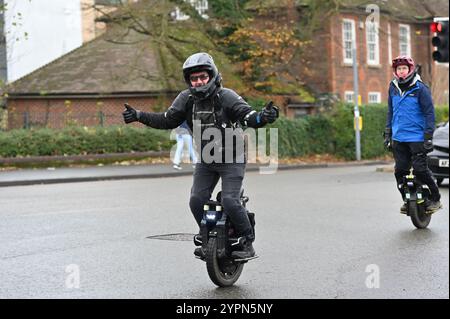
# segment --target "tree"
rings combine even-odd
[[[167,0],[143,0],[133,3],[118,0],[117,10],[110,12],[102,6],[94,5],[93,8],[103,15],[99,20],[105,22],[108,30],[104,36],[107,41],[117,44],[136,44],[136,47],[150,45],[157,54],[158,61],[157,65],[161,72],[157,72],[169,90],[176,90],[182,82],[181,65],[188,56],[196,52],[203,51],[210,52],[225,74],[227,81],[238,87],[242,87],[242,83],[233,73],[233,66],[225,55],[219,49],[210,35],[206,31],[205,22],[191,5],[182,0],[171,1]],[[184,12],[192,18],[185,21],[175,21],[172,16],[176,5]],[[142,70],[142,74],[151,77],[155,74],[154,70]],[[130,52],[130,59],[139,54],[139,52]]]
[[[220,42],[223,46],[225,51],[232,56],[235,61],[240,63],[242,75],[246,81],[253,82],[253,87],[261,91],[279,94],[305,94],[302,88],[304,84],[300,75],[307,73],[308,63],[305,57],[316,31],[322,27],[321,22],[333,13],[339,5],[341,1],[309,0],[301,3],[295,0],[284,0],[270,1],[254,0],[246,3],[247,13],[238,15],[242,18],[233,24],[234,30],[223,36]],[[226,19],[223,24],[227,25]]]

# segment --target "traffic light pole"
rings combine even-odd
[[[359,161],[361,160],[361,152],[360,133],[359,120],[360,114],[358,106],[359,100],[358,74],[357,66],[356,51],[355,43],[352,50],[353,60],[353,66],[354,88],[354,99],[355,103],[354,110],[355,134],[356,148],[356,160]]]

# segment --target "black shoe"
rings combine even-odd
[[[199,247],[194,250],[194,255],[199,258],[201,259],[205,259],[206,258],[204,249],[202,248],[204,247]]]
[[[255,257],[256,254],[251,241],[246,241],[248,242],[244,243],[243,248],[242,250],[233,251],[231,255],[233,257],[232,258],[241,260],[250,259],[254,257]]]
[[[426,213],[428,214],[432,214],[439,210],[442,206],[441,202],[439,200],[437,201],[433,201],[431,200],[427,202],[426,207]]]

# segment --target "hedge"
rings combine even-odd
[[[165,131],[142,127],[124,126],[100,127],[71,127],[61,130],[44,129],[16,130],[0,132],[0,157],[6,157],[56,155],[68,155],[118,153],[137,151],[153,151],[170,150],[175,142],[170,139],[170,131]],[[355,134],[353,121],[353,106],[345,104],[338,104],[331,113],[308,116],[297,119],[289,119],[282,117],[269,127],[278,128],[279,144],[279,157],[297,157],[314,154],[331,154],[346,159],[355,159]],[[387,154],[383,146],[383,140],[382,133],[384,129],[387,109],[387,105],[360,106],[360,112],[363,118],[363,125],[361,133],[361,158],[366,159],[373,158]],[[448,120],[448,106],[436,107],[436,124]]]
[[[139,128],[131,126],[112,126],[110,127],[70,127],[62,130],[44,129],[32,129],[28,130],[22,129],[0,132],[0,156],[5,157],[59,155],[98,154],[113,153],[119,153],[135,151],[146,151],[153,150],[157,151],[170,149],[174,142],[169,139],[169,132],[148,128]]]
[[[361,158],[366,159],[373,158],[387,154],[383,145],[383,133],[386,121],[387,105],[379,104],[374,104],[370,105],[364,105],[359,108],[361,116],[363,117],[363,123],[361,133]],[[331,135],[335,145],[334,154],[339,157],[347,159],[355,159],[355,139],[353,105],[345,104],[339,104],[329,116],[334,131]],[[444,106],[437,106],[435,109],[435,118],[437,124],[448,120],[449,116],[449,111],[448,104]]]

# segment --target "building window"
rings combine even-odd
[[[378,24],[375,22],[367,22],[366,25],[366,34],[367,56],[367,63],[370,65],[378,65],[379,63],[379,45]]]
[[[369,92],[368,95],[368,103],[371,104],[377,104],[381,103],[381,93],[379,92]]]
[[[343,50],[344,64],[352,64],[353,62],[353,57],[352,53],[353,45],[355,41],[355,24],[354,20],[346,19],[344,19],[343,22],[342,26],[343,42]]]
[[[195,6],[194,7],[200,15],[204,18],[208,18],[207,14],[206,14],[208,10],[208,0],[190,0],[191,5]]]
[[[411,56],[410,35],[410,26],[408,25],[400,24],[399,27],[399,55],[402,55]]]
[[[186,2],[190,3],[196,10],[202,18],[207,19],[210,17],[206,14],[208,10],[208,0],[183,0]],[[176,7],[174,12],[172,12],[172,15],[175,20],[186,20],[190,18],[190,16],[186,14],[185,14],[177,7]]]
[[[344,94],[344,101],[347,103],[354,103],[354,92],[352,91],[345,91]]]

